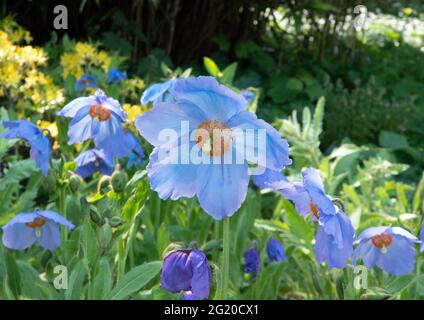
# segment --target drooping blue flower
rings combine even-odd
[[[320,219],[320,225],[317,231],[314,248],[318,263],[327,262],[329,268],[343,268],[347,266],[347,262],[351,256],[353,251],[354,229],[350,220],[343,211],[339,210],[336,215],[327,215]]]
[[[212,278],[211,270],[206,257],[202,251],[198,250],[179,250],[171,253],[165,257],[161,275],[161,287],[171,292],[176,293],[183,291],[185,300],[206,299],[209,297],[210,285]]]
[[[197,194],[201,207],[215,219],[220,220],[233,214],[242,204],[246,196],[249,179],[249,164],[256,164],[260,167],[278,171],[291,163],[288,153],[288,144],[273,127],[246,110],[247,102],[241,95],[220,84],[212,77],[195,77],[197,78],[176,79],[170,91],[176,102],[155,103],[152,109],[137,118],[135,124],[142,136],[155,146],[147,169],[150,180],[151,188],[157,192],[161,198],[175,200],[181,197],[192,197]],[[164,141],[161,135],[166,131],[173,131],[176,136],[170,141]],[[172,161],[175,154],[181,155],[176,161]],[[262,164],[255,155],[263,157]],[[265,143],[258,143],[260,135]],[[243,140],[247,144],[239,144]]]
[[[257,247],[252,247],[248,249],[247,249],[244,254],[244,272],[247,274],[258,274],[259,272],[259,254],[256,248]]]
[[[312,213],[315,218],[318,219],[322,216],[329,215],[335,215],[337,211],[335,206],[330,197],[325,193],[323,184],[318,171],[312,167],[302,171],[303,181],[296,181],[289,183],[285,183],[281,190],[283,197],[294,202],[295,207],[299,214],[303,216],[307,214]]]
[[[267,246],[267,252],[268,258],[270,262],[283,262],[287,261],[287,257],[286,257],[284,249],[281,243],[277,240],[273,238],[272,238],[268,241]]]
[[[253,183],[260,188],[263,189],[269,188],[274,189],[279,189],[288,188],[291,186],[289,182],[285,176],[280,172],[275,170],[265,169],[264,173],[260,175],[254,175],[253,178]]]
[[[57,115],[73,118],[68,129],[69,144],[73,144],[84,141],[92,137],[96,145],[103,144],[107,144],[109,139],[115,135],[122,135],[122,121],[128,121],[125,113],[117,100],[107,97],[103,91],[98,89],[93,96],[83,97],[75,99],[66,105]]]
[[[113,158],[109,157],[101,150],[92,149],[84,152],[79,155],[75,160],[77,167],[75,173],[84,178],[89,176],[96,172],[99,172],[105,175],[109,175],[109,176],[113,173],[114,169],[114,165]]]
[[[118,83],[126,79],[126,77],[127,77],[125,73],[120,71],[119,69],[113,68],[111,69],[110,70],[108,76],[108,82],[113,83]]]
[[[10,130],[0,135],[1,138],[13,139],[14,138],[19,138],[23,139],[29,143],[30,147],[30,156],[35,162],[37,167],[40,168],[43,175],[46,176],[48,172],[49,161],[50,157],[50,142],[48,137],[44,136],[41,130],[37,126],[26,120],[19,120],[15,121],[4,121],[3,126]]]
[[[420,252],[423,252],[424,250],[424,223],[421,228],[419,238],[421,242],[420,245]]]
[[[90,74],[84,74],[75,82],[75,86],[74,87],[75,91],[82,91],[83,89],[90,88],[96,88],[98,85],[98,79],[94,76]]]
[[[108,139],[100,142],[97,146],[98,148],[103,150],[106,155],[111,158],[117,157],[120,159],[129,155],[134,152],[141,157],[144,157],[143,149],[136,137],[130,132],[126,132],[122,131],[122,134],[113,135]]]
[[[253,101],[255,97],[255,93],[251,91],[246,89],[247,90],[241,90],[240,93],[246,100],[248,103],[249,104]]]
[[[413,244],[421,242],[416,237],[401,227],[380,226],[378,227],[369,227],[362,232],[356,240],[358,244],[354,251],[353,260],[353,264],[356,264],[357,260],[361,257],[365,265],[370,269],[376,265],[388,273],[398,276],[406,274],[412,273],[414,269],[416,251]]]
[[[167,102],[171,100],[170,91],[175,81],[171,79],[162,83],[158,83],[154,84],[149,87],[144,91],[140,101],[142,105],[147,105],[150,103],[163,102]]]
[[[59,247],[61,242],[61,237],[58,224],[64,225],[66,227],[70,230],[74,228],[74,225],[57,213],[52,211],[36,211],[31,213],[20,213],[13,217],[7,224],[2,227],[3,231],[3,243],[5,247],[17,250],[24,250],[36,242],[37,242],[44,248],[52,251]]]

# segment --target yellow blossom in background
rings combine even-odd
[[[37,126],[41,129],[45,129],[49,131],[51,137],[53,138],[57,138],[58,134],[58,130],[57,126],[55,122],[50,122],[46,120],[38,120],[37,122]]]
[[[77,42],[73,48],[72,52],[67,52],[62,55],[60,63],[63,68],[63,72],[62,74],[64,78],[70,75],[77,79],[81,77],[89,67],[94,67],[101,68],[104,72],[108,72],[109,69],[112,62],[112,58],[106,51],[100,50],[94,45],[89,43],[81,42]]]
[[[137,105],[132,105],[127,103],[123,105],[123,108],[127,116],[129,121],[132,122],[136,119],[135,118],[147,111],[148,111],[148,107],[147,106]]]

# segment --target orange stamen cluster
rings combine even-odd
[[[393,240],[393,238],[392,234],[385,233],[381,233],[372,237],[372,242],[377,248],[381,249],[384,247],[386,248],[390,246]]]
[[[31,222],[25,223],[26,226],[32,228],[39,228],[43,226],[46,222],[45,218],[37,217]]]
[[[109,110],[100,104],[92,104],[90,107],[89,111],[89,115],[93,118],[95,118],[99,120],[100,121],[106,121],[110,118],[111,114],[110,110]]]
[[[230,148],[231,144],[232,136],[231,131],[225,123],[221,121],[215,120],[206,120],[199,124],[195,132],[196,136],[196,143],[202,151],[210,156],[221,156]]]
[[[316,217],[314,218],[319,219],[318,209],[316,205],[311,201],[310,202],[310,207],[311,213]]]

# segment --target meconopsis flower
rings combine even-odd
[[[377,227],[369,227],[362,232],[356,240],[359,244],[355,249],[353,257],[353,264],[356,264],[357,260],[361,257],[365,265],[370,269],[375,265],[387,272],[397,276],[412,273],[414,269],[416,251],[413,244],[421,242],[416,237],[401,227],[381,226]]]
[[[183,291],[185,300],[206,299],[209,297],[210,285],[212,277],[211,270],[204,253],[200,250],[178,250],[171,253],[165,257],[162,270],[161,279],[161,287],[171,292],[176,293]]]
[[[105,175],[111,175],[114,170],[114,163],[112,158],[107,156],[102,150],[91,149],[80,154],[75,160],[77,167],[75,173],[85,179],[86,178],[96,172],[99,172]]]
[[[136,137],[130,132],[122,132],[122,134],[113,135],[108,139],[103,142],[105,143],[100,143],[100,146],[106,155],[111,158],[117,157],[120,159],[124,157],[129,156],[132,152],[143,158],[144,156],[142,147]]]
[[[43,133],[37,126],[26,120],[19,120],[15,121],[4,121],[3,126],[10,130],[0,135],[1,138],[13,139],[14,138],[19,138],[23,139],[29,143],[30,147],[30,156],[35,162],[37,167],[40,168],[43,175],[46,176],[48,172],[49,161],[50,157],[50,143],[49,138],[43,135]]]
[[[68,131],[69,140],[68,143],[73,144],[84,141],[92,137],[95,143],[98,148],[102,148],[107,144],[109,139],[115,135],[121,135],[123,130],[121,121],[127,121],[125,113],[117,100],[107,97],[103,91],[98,89],[93,96],[83,97],[75,99],[66,105],[57,115],[72,118]]]
[[[90,74],[84,74],[75,82],[75,86],[74,87],[75,91],[82,91],[83,89],[90,88],[96,88],[98,85],[98,81],[96,77]]]
[[[313,168],[309,168],[302,172],[303,180],[301,181],[288,182],[280,181],[282,195],[286,198],[294,202],[296,209],[301,216],[311,213],[316,221],[318,219],[319,225],[315,239],[315,244],[314,249],[319,262],[327,261],[329,268],[344,268],[353,251],[354,229],[351,222],[344,212],[337,208],[329,196],[325,194],[323,183],[317,170]]]
[[[197,77],[175,80],[170,92],[175,102],[156,102],[151,110],[146,112],[136,119],[135,124],[142,136],[155,146],[147,169],[152,189],[158,192],[160,198],[176,200],[181,197],[192,197],[197,194],[201,207],[215,219],[220,220],[233,214],[242,204],[246,196],[249,180],[249,164],[277,171],[290,164],[288,144],[273,127],[246,110],[247,102],[241,95],[220,84],[213,77]]]
[[[3,231],[3,243],[5,247],[17,250],[24,250],[36,242],[37,242],[44,248],[52,251],[59,247],[61,242],[61,236],[58,224],[63,225],[70,230],[74,228],[74,225],[57,213],[52,211],[37,211],[30,213],[20,213],[13,217],[7,224],[2,227]]]
[[[109,71],[108,78],[108,82],[113,83],[118,83],[122,81],[127,78],[126,74],[115,68],[113,68]]]
[[[157,83],[152,85],[146,89],[143,93],[140,101],[142,105],[148,105],[149,103],[164,102],[170,101],[172,100],[171,96],[169,92],[175,81],[171,79],[162,83]]]
[[[421,228],[419,238],[421,242],[420,245],[420,252],[423,252],[424,250],[424,223]]]
[[[259,272],[259,254],[256,248],[257,247],[251,247],[245,251],[244,256],[244,272],[247,274],[258,274]]]
[[[268,242],[266,247],[268,258],[270,262],[283,262],[287,261],[287,257],[286,257],[284,249],[281,243],[277,240],[273,238],[271,238]]]

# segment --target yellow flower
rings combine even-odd
[[[96,54],[96,48],[90,44],[89,43],[77,42],[74,49],[77,55],[84,59],[92,59]]]
[[[56,138],[58,135],[58,130],[57,126],[55,122],[50,122],[46,120],[38,120],[37,122],[37,126],[41,129],[45,129],[49,131],[52,138]]]
[[[134,121],[136,117],[137,117],[148,110],[149,109],[145,106],[137,105],[132,105],[127,103],[123,105],[123,108],[127,116],[129,121],[132,122]]]

